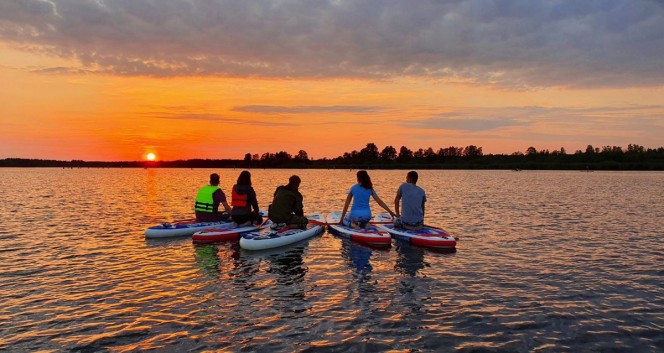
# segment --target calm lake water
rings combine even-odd
[[[325,233],[302,243],[269,252],[246,252],[235,242],[195,247],[189,238],[144,240],[144,229],[157,223],[190,217],[194,195],[213,171],[221,174],[223,190],[228,191],[241,170],[161,169],[4,169],[0,172],[0,351],[132,352],[146,350],[170,352],[449,352],[663,352],[664,344],[664,173],[627,172],[485,171],[421,171],[419,184],[428,192],[426,223],[442,226],[460,239],[456,253],[440,253],[396,243],[388,250],[371,249]],[[274,189],[295,172],[301,176],[306,212],[326,213],[341,209],[349,187],[355,182],[355,170],[259,170],[251,170],[261,209],[266,209]],[[406,171],[369,171],[379,196],[390,205]],[[372,201],[374,214],[381,209]]]

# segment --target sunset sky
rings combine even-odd
[[[483,148],[484,153],[510,153],[528,148],[582,150],[589,144],[623,146],[634,143],[653,148],[664,146],[664,0],[457,0],[251,1],[181,0],[0,0],[0,158],[81,159],[91,161],[142,160],[152,151],[160,160],[200,158],[243,158],[245,153],[256,153],[306,150],[311,158],[335,157],[375,142],[378,147],[404,145],[412,149],[475,145]]]

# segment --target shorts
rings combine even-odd
[[[195,214],[197,222],[215,222],[226,221],[230,219],[230,215],[228,213],[224,212],[217,212],[213,213],[211,212],[207,212],[195,211]]]
[[[370,221],[372,217],[370,215],[369,217],[363,216],[354,216],[348,215],[344,217],[343,221],[343,225],[348,226],[346,227],[351,227],[351,222],[355,222],[358,223],[361,228],[364,228],[369,221]]]
[[[394,224],[396,228],[404,228],[405,226],[412,227],[419,227],[423,226],[423,219],[422,221],[414,222],[405,222],[400,218],[402,217],[398,217],[394,219]]]

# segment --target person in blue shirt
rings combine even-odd
[[[357,184],[353,185],[350,190],[346,199],[343,209],[340,223],[346,226],[356,229],[367,227],[372,217],[371,209],[369,203],[371,197],[383,208],[394,217],[395,215],[383,201],[378,196],[373,188],[373,185],[367,172],[363,170],[357,172]],[[346,218],[347,210],[352,199],[353,202],[350,213]]]
[[[418,230],[422,229],[424,222],[426,195],[423,189],[416,185],[418,178],[418,173],[414,170],[407,173],[406,182],[398,188],[395,199],[395,210],[397,217],[394,221],[396,227],[414,230]],[[402,206],[400,211],[400,200]]]

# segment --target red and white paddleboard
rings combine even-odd
[[[192,241],[195,243],[210,243],[215,242],[239,240],[244,233],[255,231],[263,227],[269,227],[272,223],[268,220],[262,224],[264,225],[236,226],[232,226],[220,228],[213,228],[207,229],[197,232],[192,235]]]
[[[199,231],[211,228],[225,228],[232,225],[232,221],[208,222],[198,222],[194,219],[188,220],[177,220],[172,222],[164,223],[146,229],[145,234],[145,238],[151,239],[158,238],[169,238],[174,237],[189,236]]]
[[[390,236],[400,241],[405,241],[418,246],[439,249],[450,249],[456,247],[457,239],[441,228],[429,226],[423,226],[422,229],[416,230],[412,230],[400,228],[396,228],[393,223],[393,218],[387,213],[381,213],[376,216],[372,222],[390,234]]]
[[[341,212],[336,211],[329,214],[326,218],[328,226],[328,230],[333,234],[350,239],[352,241],[372,246],[391,246],[391,237],[386,231],[373,224],[366,228],[356,229],[340,224],[339,223],[341,219]]]

